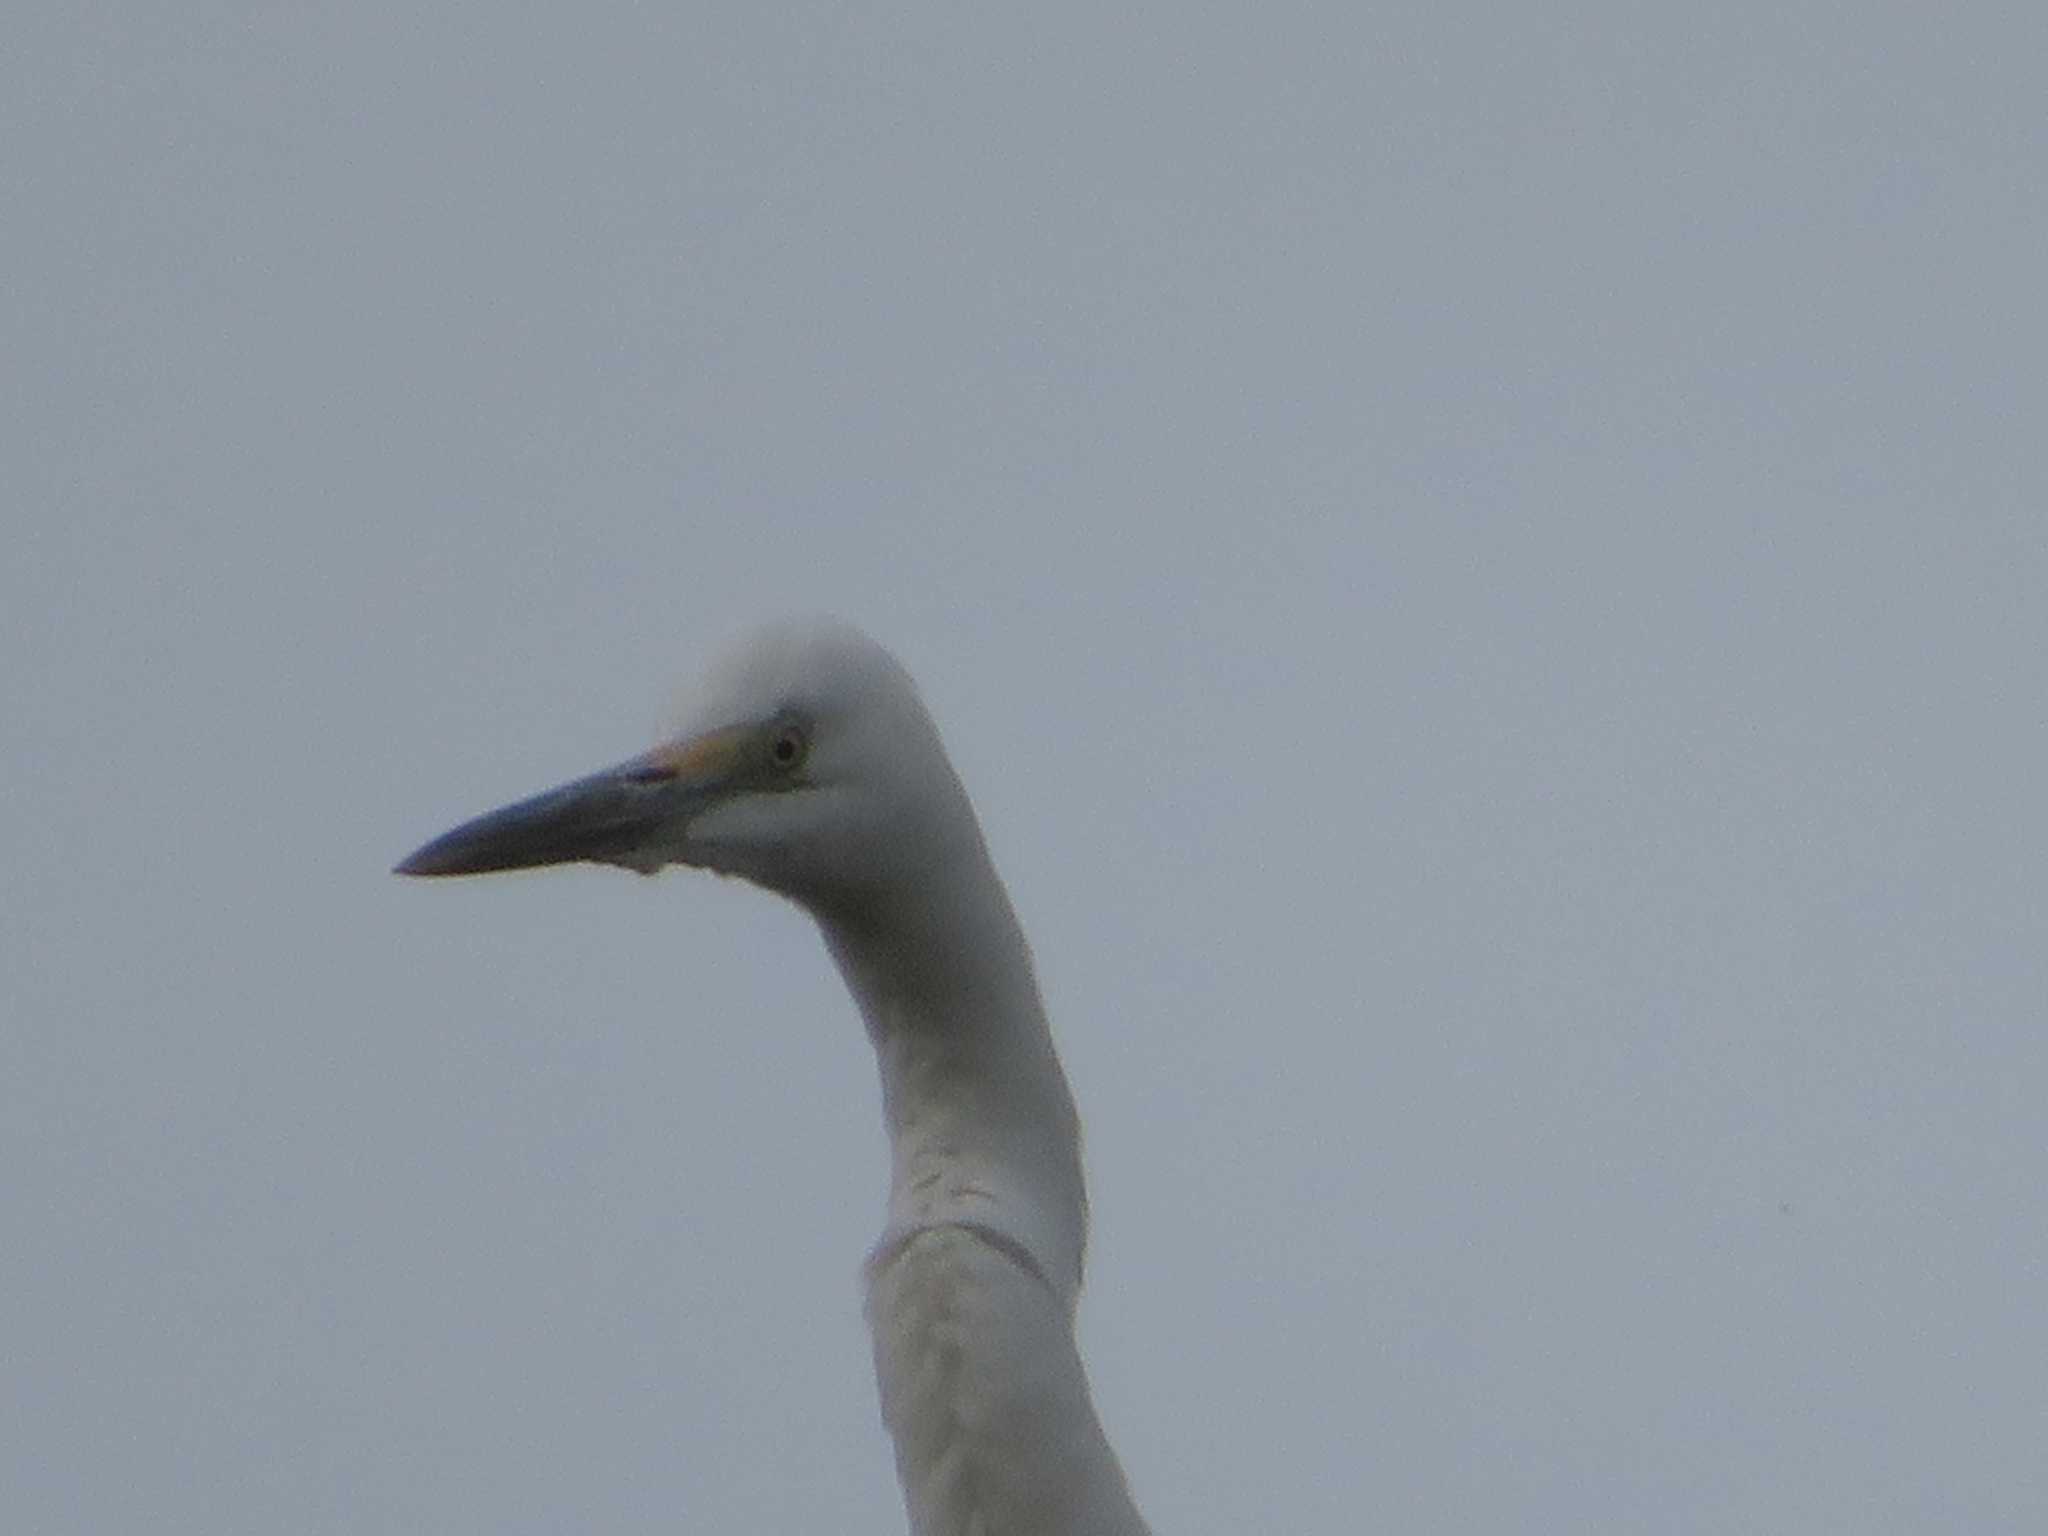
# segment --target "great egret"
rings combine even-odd
[[[1146,1529],[1094,1410],[1071,1326],[1082,1278],[1086,1209],[1076,1113],[1045,1019],[1028,946],[933,722],[906,670],[878,644],[842,623],[790,622],[757,633],[714,668],[685,730],[638,758],[470,821],[422,847],[397,867],[407,875],[459,875],[574,861],[609,863],[650,874],[673,863],[738,875],[793,899],[814,917],[864,1019],[878,1059],[893,1163],[887,1225],[866,1266],[867,1306],[882,1408],[915,1536],[1142,1536]]]

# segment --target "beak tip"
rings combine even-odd
[[[457,833],[446,834],[423,845],[393,866],[392,874],[409,877],[443,877],[479,872],[499,867],[477,857],[478,850],[456,834],[467,829],[457,829]]]
[[[443,872],[436,869],[432,860],[426,857],[429,848],[423,847],[408,856],[393,866],[391,872],[396,875],[411,877],[429,876]]]

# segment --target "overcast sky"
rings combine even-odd
[[[815,935],[797,913],[733,883],[583,870],[425,886],[389,864],[456,820],[644,747],[706,655],[765,615],[832,609],[882,637],[923,681],[1025,920],[1086,1122],[1097,1231],[1081,1329],[1105,1423],[1159,1532],[2014,1532],[2048,1530],[2048,902],[2048,302],[2048,20],[2023,5],[840,6],[61,4],[12,18],[0,85],[0,1524],[10,1532],[901,1532],[903,1515],[874,1401],[857,1283],[887,1174],[869,1048]]]

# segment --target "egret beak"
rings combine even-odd
[[[474,818],[428,842],[394,867],[394,873],[417,876],[467,875],[583,861],[618,865],[650,874],[678,857],[689,819],[730,789],[750,733],[737,728],[663,746],[607,769]]]

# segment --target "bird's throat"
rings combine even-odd
[[[907,943],[899,916],[895,931],[825,925],[828,942],[861,1009],[876,1051],[891,1149],[891,1191],[884,1247],[922,1229],[953,1225],[981,1229],[1003,1246],[1017,1248],[1070,1310],[1078,1296],[1085,1243],[1086,1207],[1075,1106],[1054,1049],[1023,935],[998,885],[993,906],[925,912],[910,921],[967,929],[960,933],[921,933]],[[977,965],[934,970],[902,964],[902,956],[977,956]]]

